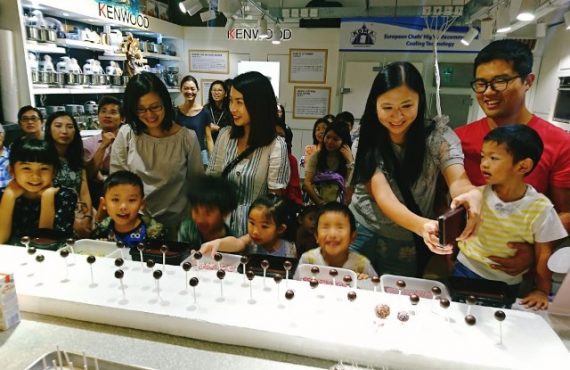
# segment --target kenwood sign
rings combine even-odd
[[[268,28],[267,32],[268,36],[267,38],[260,38],[260,30],[256,28],[233,28],[227,31],[227,36],[228,40],[247,40],[245,41],[254,40],[262,40],[267,39],[272,41],[274,34],[273,30]],[[291,29],[285,28],[281,30],[281,41],[289,41],[292,37],[292,33]]]

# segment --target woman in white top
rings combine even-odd
[[[281,195],[288,183],[290,174],[286,143],[282,138],[276,135],[275,126],[277,119],[277,104],[272,86],[267,78],[258,72],[248,72],[235,77],[230,93],[230,112],[233,118],[233,124],[221,130],[215,145],[213,154],[207,172],[221,175],[235,182],[238,187],[238,208],[231,213],[230,227],[235,235],[243,235],[247,233],[247,215],[249,207],[255,199],[269,192]]]
[[[138,175],[143,180],[145,197],[145,212],[168,228],[168,239],[176,240],[177,230],[182,219],[187,213],[188,206],[186,197],[188,184],[193,175],[203,173],[203,167],[200,155],[200,147],[195,133],[182,127],[174,122],[174,109],[168,92],[165,86],[153,73],[141,73],[130,79],[124,93],[124,108],[128,125],[124,125],[119,131],[112,147],[110,173],[120,170],[128,170]]]

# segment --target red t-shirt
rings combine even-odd
[[[538,164],[529,175],[525,177],[525,182],[531,185],[539,192],[547,194],[550,185],[561,188],[570,188],[570,134],[537,116],[533,115],[527,125],[539,133],[544,145],[544,151]],[[460,139],[465,158],[464,166],[468,176],[473,184],[477,186],[484,185],[485,181],[480,170],[480,155],[484,137],[490,130],[487,118],[485,117],[479,120],[455,129],[456,133]]]
[[[283,195],[298,205],[302,205],[303,201],[302,198],[302,194],[300,184],[300,177],[299,172],[297,158],[290,153],[289,152],[288,157],[290,165],[290,179],[287,187],[285,190]]]

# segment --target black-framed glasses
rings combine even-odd
[[[515,79],[521,77],[520,75],[516,75],[509,77],[497,77],[489,81],[482,79],[477,79],[471,82],[471,87],[475,93],[484,93],[490,85],[492,90],[499,92],[506,90],[510,82]]]
[[[136,109],[136,111],[137,115],[141,115],[144,114],[149,111],[153,113],[157,113],[162,111],[164,108],[165,107],[161,104],[157,105],[154,105],[147,108],[142,108],[140,107]]]

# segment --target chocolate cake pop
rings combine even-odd
[[[283,279],[283,277],[281,274],[277,273],[273,276],[273,278],[277,288],[277,300],[279,303],[280,299],[280,284]]]
[[[61,257],[65,259],[66,258],[69,256],[69,250],[67,249],[60,249],[59,253]]]
[[[347,297],[350,302],[353,302],[355,299],[356,301],[357,295],[355,291],[350,291],[347,293]]]
[[[40,254],[36,255],[35,259],[38,263],[42,263],[45,259],[45,256],[43,254]]]
[[[221,269],[221,262],[223,258],[222,254],[218,252],[217,251],[214,255],[214,260],[217,262],[218,266],[218,270]]]
[[[404,280],[397,280],[396,283],[396,285],[398,289],[398,293],[400,296],[402,291],[406,286],[406,284]]]
[[[333,286],[336,286],[336,277],[338,276],[338,272],[335,268],[329,270],[329,275],[332,277],[333,281]]]
[[[225,277],[226,273],[223,269],[219,269],[216,273],[217,278],[220,280],[220,298],[223,299],[223,280]]]
[[[141,271],[143,267],[143,263],[144,259],[143,256],[143,252],[145,248],[145,247],[144,243],[138,243],[137,245],[137,249],[139,252],[140,261],[141,265]]]
[[[37,251],[36,247],[32,246],[31,246],[27,248],[27,253],[30,255],[34,255]]]
[[[115,278],[119,279],[123,295],[123,298],[125,295],[125,289],[123,284],[124,272],[123,270],[119,269],[117,270],[116,270],[114,274]]]
[[[164,273],[160,270],[158,269],[154,271],[153,272],[153,277],[155,280],[155,282],[157,294],[160,298],[160,288],[159,281],[161,278],[163,274]]]
[[[151,269],[151,270],[153,269],[155,265],[155,261],[152,259],[147,259],[146,264],[147,268]]]
[[[124,258],[123,251],[123,250],[125,246],[123,241],[119,240],[117,241],[116,242],[116,247],[120,250],[121,258]]]
[[[476,324],[476,320],[475,316],[469,314],[465,316],[465,322],[470,326],[472,326]]]
[[[28,248],[31,240],[29,236],[22,236],[20,240],[20,243],[26,247],[27,250]]]
[[[263,270],[263,284],[264,290],[266,287],[266,275],[267,269],[268,269],[270,265],[268,260],[265,259],[261,261],[261,266]]]
[[[496,310],[494,314],[495,319],[498,321],[499,327],[499,340],[498,344],[501,345],[502,345],[503,336],[502,327],[502,322],[506,319],[506,315],[504,311],[500,310]]]
[[[289,289],[285,292],[285,298],[288,300],[292,300],[294,298],[295,294],[293,290]]]
[[[420,300],[420,297],[416,294],[411,294],[410,297],[410,303],[414,306],[418,304]]]
[[[318,287],[319,283],[319,281],[315,278],[314,277],[309,280],[309,284],[312,289],[316,289]]]
[[[199,283],[199,279],[197,277],[193,277],[189,280],[189,284],[193,289],[193,296],[194,302],[192,303],[196,304],[196,287]]]
[[[390,314],[390,308],[388,305],[384,304],[380,304],[375,307],[375,315],[381,319],[386,319]]]
[[[433,286],[431,289],[434,299],[435,298],[439,297],[441,294],[441,288],[437,286]]]
[[[123,258],[116,258],[114,262],[114,263],[116,267],[120,267],[123,266],[124,262]]]
[[[447,312],[447,311],[451,304],[449,299],[441,297],[440,300],[440,307],[444,309],[446,311],[445,318],[446,321],[449,322],[449,316]]]
[[[166,254],[168,251],[168,247],[166,245],[162,245],[160,248],[160,251],[162,254],[163,270],[166,271],[166,263],[165,265],[166,258]]]
[[[246,273],[247,279],[249,280],[250,296],[250,302],[252,303],[254,302],[252,294],[252,280],[254,279],[255,275],[255,274],[252,270],[248,270]]]
[[[314,277],[319,274],[320,270],[318,266],[312,266],[310,270]]]
[[[76,241],[72,238],[68,238],[67,240],[66,238],[66,246],[70,251],[73,254],[75,254],[74,248],[75,242]]]
[[[185,282],[188,281],[188,273],[190,270],[192,266],[192,264],[191,263],[187,261],[182,264],[182,268],[185,272]],[[185,289],[187,289],[187,285],[185,283]]]
[[[288,286],[289,272],[292,268],[292,262],[288,260],[287,260],[283,262],[283,267],[285,271],[286,286]]]
[[[89,255],[86,259],[87,263],[89,264],[90,270],[91,281],[91,285],[94,285],[94,279],[93,270],[93,266],[92,266],[95,262],[96,261],[96,257],[92,255]]]
[[[371,281],[374,286],[374,292],[378,291],[377,290],[378,285],[379,286],[381,281],[379,276],[376,275],[371,277]]]

